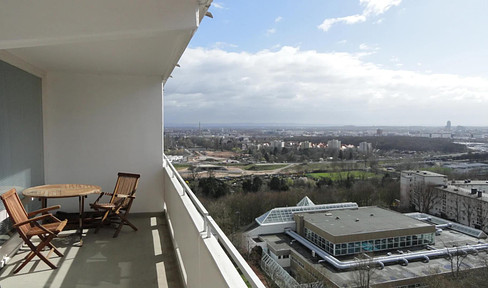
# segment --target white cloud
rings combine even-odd
[[[284,19],[280,16],[276,18],[275,18],[274,22],[277,23],[282,21]]]
[[[349,25],[363,22],[367,21],[368,18],[377,16],[382,14],[389,10],[391,7],[398,6],[402,0],[359,0],[360,4],[365,7],[364,8],[362,13],[349,16],[334,18],[329,18],[324,20],[318,27],[320,29],[324,31],[328,31],[334,24],[340,23],[349,24]],[[381,19],[376,22],[381,24],[382,20]]]
[[[271,28],[266,31],[266,35],[268,35],[268,36],[272,34],[276,33],[276,29],[275,28]]]
[[[336,18],[325,19],[322,24],[318,26],[318,27],[324,31],[328,31],[334,24],[338,23],[353,24],[363,22],[367,21],[366,20],[366,16],[358,14],[349,16],[344,17]]]
[[[363,13],[363,14],[368,15],[372,15],[374,16],[383,14],[391,8],[400,4],[402,0],[360,0],[360,4],[366,7]]]
[[[224,7],[222,3],[218,2],[212,2],[212,7],[220,9],[224,9]]]
[[[239,46],[237,45],[232,43],[222,42],[216,42],[214,45],[214,47],[218,49],[231,48],[236,48]]]
[[[399,58],[395,56],[394,56],[390,58],[390,62],[397,63],[399,62]]]
[[[485,109],[488,105],[488,79],[479,77],[464,77],[448,74],[429,74],[400,69],[387,69],[365,61],[359,54],[345,53],[321,53],[314,51],[303,51],[295,47],[284,46],[277,51],[263,50],[256,53],[228,52],[217,49],[187,49],[179,63],[183,68],[174,71],[173,78],[168,81],[165,88],[165,120],[170,123],[196,123],[200,121],[208,123],[297,123],[335,125],[435,125],[437,120],[442,122],[447,117],[452,121],[466,125],[486,125],[487,117],[472,117],[472,115],[485,115]]]
[[[379,47],[376,45],[374,45],[372,46],[365,43],[361,43],[359,46],[359,49],[365,51],[375,51],[379,50]]]

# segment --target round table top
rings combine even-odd
[[[53,185],[45,185],[37,186],[26,189],[22,192],[24,196],[30,197],[45,198],[60,198],[71,197],[82,196],[95,193],[101,193],[101,187],[96,185],[74,184],[55,184]]]

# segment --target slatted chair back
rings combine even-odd
[[[124,201],[124,203],[120,206],[125,207],[130,203],[132,199],[125,197],[116,197],[119,195],[132,196],[135,194],[138,184],[140,176],[139,174],[123,173],[118,173],[118,178],[115,185],[114,192],[112,197],[111,202],[117,205]]]
[[[15,187],[0,196],[3,202],[8,214],[10,217],[11,221],[14,225],[28,220],[27,212],[22,204],[20,199],[16,192]],[[18,227],[18,228],[24,237],[26,235],[31,225],[28,223],[25,224]]]

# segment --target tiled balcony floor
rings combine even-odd
[[[75,231],[69,231],[52,242],[65,254],[62,258],[52,255],[50,260],[57,265],[58,269],[53,270],[36,257],[16,275],[11,272],[20,264],[27,253],[29,249],[21,249],[0,272],[0,287],[7,287],[126,287],[182,287],[172,243],[170,238],[166,218],[161,213],[153,215],[141,214],[133,214],[128,217],[139,229],[136,233],[129,226],[124,227],[117,238],[112,238],[114,231],[111,227],[104,227],[95,235],[93,229],[85,230],[82,248],[74,245],[79,240],[78,236],[68,234]]]

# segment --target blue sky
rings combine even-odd
[[[215,18],[205,18],[180,61],[180,68],[176,68],[165,88],[165,125],[209,123],[285,123],[327,125],[423,125],[443,126],[450,119],[453,125],[488,126],[488,33],[486,29],[488,25],[488,0],[390,0],[226,1],[213,1],[210,11]]]

